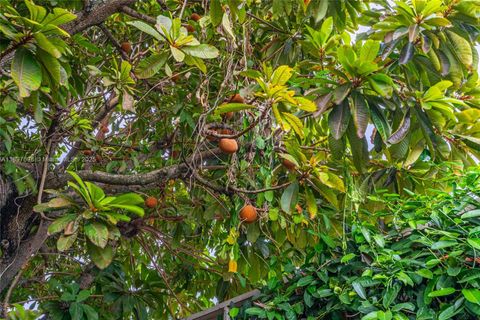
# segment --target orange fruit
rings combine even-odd
[[[283,159],[282,161],[282,165],[289,170],[294,170],[296,166],[293,162],[286,159]]]
[[[192,13],[190,17],[190,19],[196,21],[196,22],[200,20],[201,18],[201,16],[200,15],[196,13]]]
[[[89,149],[85,150],[84,149],[83,154],[86,156],[90,156],[94,153],[93,152],[92,150],[87,150]]]
[[[240,211],[240,219],[245,222],[247,223],[251,223],[256,221],[257,219],[257,211],[255,207],[249,204],[247,205],[245,205]]]
[[[233,118],[234,114],[232,111],[230,112],[228,112],[223,115],[225,120],[231,120]]]
[[[243,97],[239,94],[238,93],[234,95],[230,98],[230,102],[233,103],[243,103],[245,102]]]
[[[236,153],[238,149],[238,145],[236,140],[235,139],[222,138],[219,142],[219,147],[223,152],[228,154],[232,154]]]
[[[151,196],[149,197],[145,200],[145,205],[149,208],[153,208],[157,206],[158,202],[158,200],[154,197]]]
[[[179,81],[180,79],[180,75],[178,74],[173,74],[171,78],[174,83],[175,81],[175,83]]]
[[[125,41],[121,43],[121,48],[125,53],[130,54],[132,49],[131,46],[130,42],[126,41]]]
[[[195,28],[191,25],[190,24],[186,24],[185,27],[188,32],[191,33],[195,32]]]

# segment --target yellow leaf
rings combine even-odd
[[[282,65],[275,70],[272,75],[270,83],[273,85],[284,85],[291,78],[292,74],[292,70],[293,69],[288,66],[284,65]]]

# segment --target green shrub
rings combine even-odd
[[[417,195],[407,190],[411,197],[403,197],[393,194],[382,194],[369,199],[382,205],[383,211],[357,213],[347,228],[347,238],[342,242],[344,246],[334,246],[322,236],[312,251],[307,254],[306,263],[299,269],[290,264],[285,265],[283,276],[271,275],[260,297],[237,310],[233,310],[232,314],[238,313],[236,319],[432,319],[478,319],[480,315],[480,237],[480,171],[476,170],[459,177],[451,176],[451,189],[447,191],[430,190],[428,195]],[[382,220],[386,223],[371,223]]]

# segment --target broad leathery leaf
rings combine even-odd
[[[140,204],[144,202],[143,198],[139,195],[135,193],[127,193],[116,197],[114,198],[116,199],[110,202],[112,204],[122,204],[133,205]]]
[[[26,0],[24,1],[30,13],[30,19],[37,22],[42,22],[42,21],[45,17],[47,13],[46,9],[44,7],[36,5],[30,0]]]
[[[108,242],[108,236],[109,234],[107,226],[102,223],[98,222],[92,222],[94,223],[89,223],[84,226],[84,230],[85,234],[92,243],[97,246],[104,249]]]
[[[65,235],[61,235],[57,241],[57,249],[61,252],[68,250],[73,244],[75,241],[77,237],[77,233],[74,233],[74,234],[66,236]]]
[[[165,52],[158,54],[153,54],[145,59],[141,60],[135,69],[135,75],[140,79],[147,79],[154,76],[165,64],[168,58],[168,54]]]
[[[353,162],[355,166],[360,173],[364,172],[369,161],[368,144],[365,138],[358,138],[355,131],[354,125],[351,123],[348,127],[347,132],[346,130],[347,135],[350,145],[351,153],[352,151]]]
[[[453,52],[466,67],[471,67],[473,63],[473,57],[472,48],[469,41],[454,32],[447,30],[446,33],[453,47]]]
[[[338,141],[344,134],[348,127],[350,120],[350,109],[346,98],[342,103],[333,107],[328,116],[328,123],[332,136]]]
[[[282,210],[287,213],[290,213],[293,206],[296,205],[298,196],[299,186],[297,182],[293,182],[295,183],[290,184],[284,191],[281,197],[280,205]]]
[[[377,131],[380,135],[383,141],[387,140],[389,135],[390,135],[391,130],[390,126],[385,117],[381,108],[377,105],[373,103],[369,103],[370,109],[370,115],[373,123]]]
[[[330,104],[331,99],[333,95],[333,91],[329,93],[318,97],[315,101],[315,103],[318,109],[317,110],[314,115],[314,117],[317,117],[325,112],[328,108]]]
[[[218,49],[210,45],[206,44],[199,44],[201,45],[191,46],[186,46],[182,47],[182,51],[187,54],[192,56],[195,57],[203,59],[212,59],[218,57],[219,53]]]
[[[437,142],[436,140],[437,138],[433,130],[432,124],[427,116],[424,112],[420,107],[421,106],[416,105],[415,108],[416,114],[418,118],[423,134],[427,142],[432,158],[435,159],[436,150],[437,146]]]
[[[220,0],[211,0],[210,5],[210,9],[209,13],[211,22],[214,27],[216,27],[222,22],[222,18],[224,14],[224,12]]]
[[[433,291],[428,294],[428,297],[432,298],[435,297],[444,296],[449,295],[455,292],[456,291],[455,289],[451,287],[446,287],[448,288],[441,288],[443,289]]]
[[[475,304],[480,305],[480,290],[476,289],[463,289],[462,292],[463,296],[470,302]]]
[[[390,144],[396,144],[402,141],[406,136],[409,131],[411,122],[410,114],[411,114],[410,108],[409,108],[396,131],[388,138],[387,142]]]
[[[313,112],[317,110],[315,103],[308,99],[303,97],[293,97],[293,99],[297,102],[296,106],[300,109],[309,112]]]
[[[461,215],[461,219],[467,219],[480,217],[480,209],[476,209],[467,212]]]
[[[480,238],[468,238],[467,241],[472,247],[478,250],[480,250]]]
[[[338,201],[337,196],[334,191],[330,188],[321,183],[319,179],[315,178],[312,178],[311,181],[313,183],[312,186],[313,187],[330,203],[337,209],[339,209],[339,205]]]
[[[156,39],[160,41],[163,41],[164,39],[160,33],[152,27],[149,25],[141,21],[130,21],[126,23],[135,27],[141,31],[146,33],[152,36]]]
[[[384,74],[379,73],[373,75],[369,77],[368,78],[369,83],[373,90],[380,94],[383,97],[389,97],[392,95],[393,89],[393,83],[392,79],[388,76]]]
[[[324,20],[320,29],[321,45],[323,46],[327,41],[329,37],[333,30],[333,17],[328,17],[328,18]]]
[[[294,115],[290,113],[282,113],[283,116],[286,122],[288,123],[298,136],[302,137],[304,136],[303,129],[303,124],[299,118]]]
[[[273,73],[270,82],[270,86],[278,86],[285,85],[290,78],[291,78],[293,70],[291,67],[284,65],[277,67]]]
[[[369,112],[367,103],[364,97],[355,91],[352,95],[353,97],[353,118],[356,129],[357,136],[360,138],[363,138],[368,125],[369,116]]]
[[[371,40],[367,40],[363,45],[360,50],[360,61],[365,62],[373,62],[375,59],[380,49],[380,42],[378,41]]]
[[[61,53],[60,52],[55,45],[51,43],[47,37],[42,33],[36,33],[35,32],[34,37],[38,46],[43,49],[43,50],[57,59],[61,57]]]
[[[39,64],[31,52],[24,48],[19,48],[21,49],[16,50],[15,55],[12,62],[11,70],[11,74],[12,78],[17,85],[19,89],[19,93],[22,98],[30,96],[30,92],[39,89],[42,81],[42,74],[41,69]]]
[[[48,228],[48,234],[50,235],[61,231],[72,221],[74,221],[77,216],[74,214],[68,214],[66,215],[61,217],[57,219],[50,224]]]
[[[307,206],[307,210],[309,214],[310,219],[314,219],[316,216],[318,212],[318,208],[317,206],[316,199],[311,189],[307,187],[306,189],[305,187],[305,198]]]
[[[337,87],[334,91],[334,103],[338,105],[347,97],[350,92],[351,87],[351,83],[346,83]]]
[[[343,138],[336,140],[333,136],[329,135],[328,138],[329,147],[331,154],[332,155],[334,159],[342,159],[345,153],[346,146],[345,145],[345,139]]]
[[[67,10],[62,8],[57,7],[53,9],[53,12],[49,13],[42,22],[42,25],[46,26],[45,27],[41,29],[48,29],[51,25],[55,26],[59,26],[71,21],[77,18],[77,16]],[[68,34],[67,32],[67,36],[69,36]]]
[[[432,244],[431,247],[432,250],[437,250],[453,246],[458,245],[458,242],[453,240],[441,240]]]
[[[127,205],[111,204],[107,205],[111,207],[112,207],[126,210],[136,214],[137,215],[141,217],[145,216],[144,215],[144,209],[138,206],[134,205]]]
[[[367,294],[366,296],[365,288],[358,282],[354,281],[352,284],[352,286],[355,291],[358,295],[361,298],[365,300],[367,299]]]
[[[253,109],[257,107],[248,104],[240,103],[226,103],[228,104],[223,104],[220,106],[215,110],[215,114],[219,115],[222,114],[229,112],[236,112],[249,109]]]
[[[36,58],[37,56],[38,61],[44,68],[50,77],[54,85],[60,84],[61,85],[65,83],[62,80],[62,68],[59,62],[59,59],[56,58],[39,48],[37,48],[37,53]]]
[[[87,251],[89,254],[92,260],[97,267],[102,270],[109,266],[113,259],[114,253],[113,249],[111,246],[107,246],[103,249],[93,244],[89,241],[87,241]]]
[[[400,65],[408,63],[413,57],[414,53],[414,45],[412,42],[408,42],[402,49],[400,54],[399,63]]]

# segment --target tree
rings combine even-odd
[[[456,172],[477,163],[480,147],[477,38],[479,1],[434,0],[426,1],[241,1],[162,1],[110,0],[104,1],[0,0],[0,134],[1,138],[0,287],[5,305],[35,298],[38,310],[54,319],[146,318],[161,319],[180,317],[211,305],[214,297],[221,300],[260,285],[271,276],[283,272],[285,264],[303,265],[308,251],[321,240],[345,249],[346,239],[360,214],[382,208],[368,197],[383,188],[402,197],[447,189],[445,162]],[[250,213],[251,224],[241,220],[239,211],[249,204]],[[377,222],[380,229],[390,220],[382,218]]]

